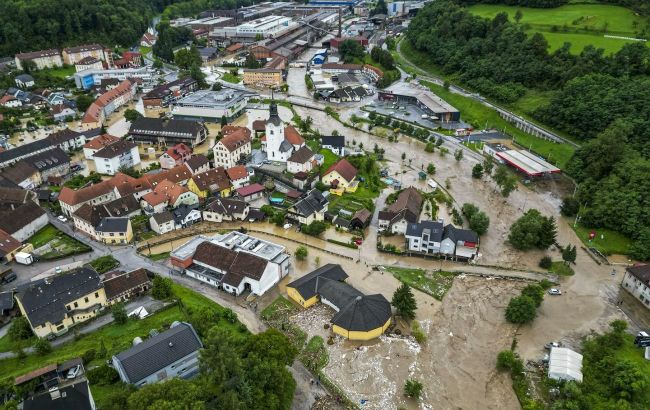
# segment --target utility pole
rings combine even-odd
[[[338,38],[341,38],[342,34],[342,14],[341,7],[339,7],[338,10]]]

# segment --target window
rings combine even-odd
[[[97,291],[95,294],[95,298],[99,298],[99,295]]]
[[[89,302],[89,298],[87,297],[85,297],[84,300],[87,304]]]
[[[76,302],[74,302],[74,307],[77,308],[78,307],[78,303]]]
[[[66,305],[66,308],[69,312],[71,309],[70,305]]]

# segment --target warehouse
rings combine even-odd
[[[391,101],[397,103],[403,103],[416,105],[420,109],[435,120],[443,122],[455,122],[460,121],[460,113],[456,108],[429,91],[419,89],[406,85],[397,84],[384,91],[379,91],[378,95],[379,101]]]
[[[561,170],[539,157],[529,152],[521,150],[504,150],[506,151],[496,152],[495,156],[524,174],[529,177],[539,177],[554,174],[559,174]]]
[[[253,94],[247,91],[229,88],[224,88],[218,91],[204,90],[198,91],[183,98],[175,102],[171,112],[174,119],[182,119],[209,122],[220,122],[222,117],[226,117],[229,122],[240,116],[244,112],[249,99]]]
[[[391,305],[382,294],[366,295],[344,282],[349,275],[337,264],[327,264],[292,282],[287,285],[287,293],[289,297],[305,308],[312,306],[318,301],[332,308],[337,312],[331,320],[333,332],[351,340],[370,340],[381,336],[391,324],[392,318]]]

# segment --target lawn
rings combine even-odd
[[[549,271],[557,275],[562,276],[571,276],[575,273],[572,268],[563,261],[554,261],[556,262],[552,262],[551,269],[550,267]]]
[[[329,363],[329,357],[323,338],[319,336],[314,336],[309,340],[304,349],[299,355],[299,359],[308,369],[317,372],[324,368]]]
[[[586,247],[593,247],[597,249],[605,255],[620,254],[624,255],[628,253],[629,248],[632,243],[632,240],[620,233],[604,228],[588,228],[579,224],[575,227],[573,227],[573,221],[567,221],[573,228],[577,235]],[[589,240],[589,234],[594,231],[597,234],[593,240]]]
[[[148,55],[152,50],[152,48],[151,47],[141,46],[139,48],[140,55],[141,53],[144,60],[144,57]]]
[[[79,356],[89,349],[98,349],[101,341],[103,340],[108,351],[107,357],[129,348],[132,344],[133,338],[137,336],[146,337],[151,329],[160,329],[168,326],[175,320],[189,320],[178,305],[174,305],[141,320],[130,320],[124,325],[111,324],[57,347],[50,353],[43,356],[32,353],[22,360],[17,358],[0,360],[0,374],[5,378],[12,378],[44,366],[50,363],[58,363]],[[181,299],[185,307],[196,310],[205,307],[220,310],[226,309],[207,298],[189,289],[173,284],[173,289],[176,296]],[[219,325],[239,329],[239,322],[233,324],[225,320],[220,320]],[[96,358],[89,365],[100,365],[106,358]]]
[[[111,255],[106,255],[95,259],[90,262],[91,267],[100,274],[102,274],[114,269],[120,265],[120,262]]]
[[[626,8],[612,5],[598,4],[571,4],[549,9],[496,5],[480,4],[468,8],[472,13],[483,17],[492,18],[500,12],[507,12],[512,22],[517,9],[522,11],[523,15],[520,23],[527,25],[528,33],[541,32],[549,43],[551,51],[561,47],[565,41],[573,44],[571,51],[576,54],[580,53],[586,45],[593,45],[598,48],[604,48],[606,53],[614,53],[631,40],[605,38],[604,34],[629,37],[635,37],[637,29],[643,27],[646,22],[645,18]]]
[[[321,173],[323,173],[327,171],[331,165],[338,161],[339,157],[331,151],[330,150],[325,148],[321,148],[321,149],[317,151],[324,156],[324,161],[322,166],[321,167]]]
[[[444,296],[453,283],[454,274],[450,272],[438,271],[427,272],[421,269],[413,268],[388,267],[386,270],[392,273],[394,277],[400,281],[433,297],[438,300],[442,300]]]
[[[307,339],[307,334],[299,327],[289,322],[289,317],[298,311],[298,307],[290,301],[282,296],[278,296],[274,301],[261,312],[261,317],[268,325],[281,331],[290,339],[292,343],[298,350],[302,350],[303,347]]]
[[[170,252],[165,252],[156,254],[148,255],[147,256],[148,258],[154,261],[158,261],[166,259],[170,257]]]
[[[481,141],[471,141],[469,142],[463,141],[462,144],[463,145],[474,151],[478,153],[481,153],[483,149],[484,143]]]
[[[51,246],[51,250],[40,256],[41,259],[46,260],[50,260],[88,252],[92,249],[90,247],[69,236],[52,225],[49,224],[34,234],[28,241],[30,243],[37,249],[45,245]]]
[[[42,70],[41,69],[39,73],[52,75],[52,76],[64,79],[67,77],[72,76],[75,72],[75,67],[73,66],[65,66],[63,67],[46,69]]]
[[[571,157],[575,149],[571,146],[567,144],[560,144],[533,136],[518,129],[515,126],[499,116],[498,112],[473,99],[456,94],[444,89],[443,87],[426,81],[420,81],[430,88],[434,93],[460,110],[461,114],[463,120],[470,123],[476,128],[481,129],[485,127],[498,129],[505,132],[513,137],[515,142],[526,148],[531,150],[542,156],[548,161],[555,164],[560,168],[564,168]]]
[[[240,82],[241,80],[241,78],[240,77],[229,72],[225,72],[227,73],[224,73],[221,79],[227,82],[233,83],[236,84]]]

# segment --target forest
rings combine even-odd
[[[537,108],[533,116],[541,122],[563,131],[582,143],[566,170],[578,183],[577,198],[584,208],[581,214],[583,224],[590,227],[604,227],[616,230],[634,239],[631,255],[641,259],[650,259],[650,181],[647,177],[650,166],[650,96],[647,92],[650,82],[650,49],[643,43],[628,43],[618,52],[606,57],[601,49],[587,47],[578,55],[570,54],[568,45],[552,53],[547,52],[548,44],[541,34],[526,35],[523,27],[509,20],[507,14],[501,13],[491,20],[475,16],[455,3],[442,1],[427,6],[414,18],[407,32],[407,38],[416,49],[428,53],[431,61],[444,73],[472,89],[503,103],[512,103],[531,90],[553,92],[550,102]]]

